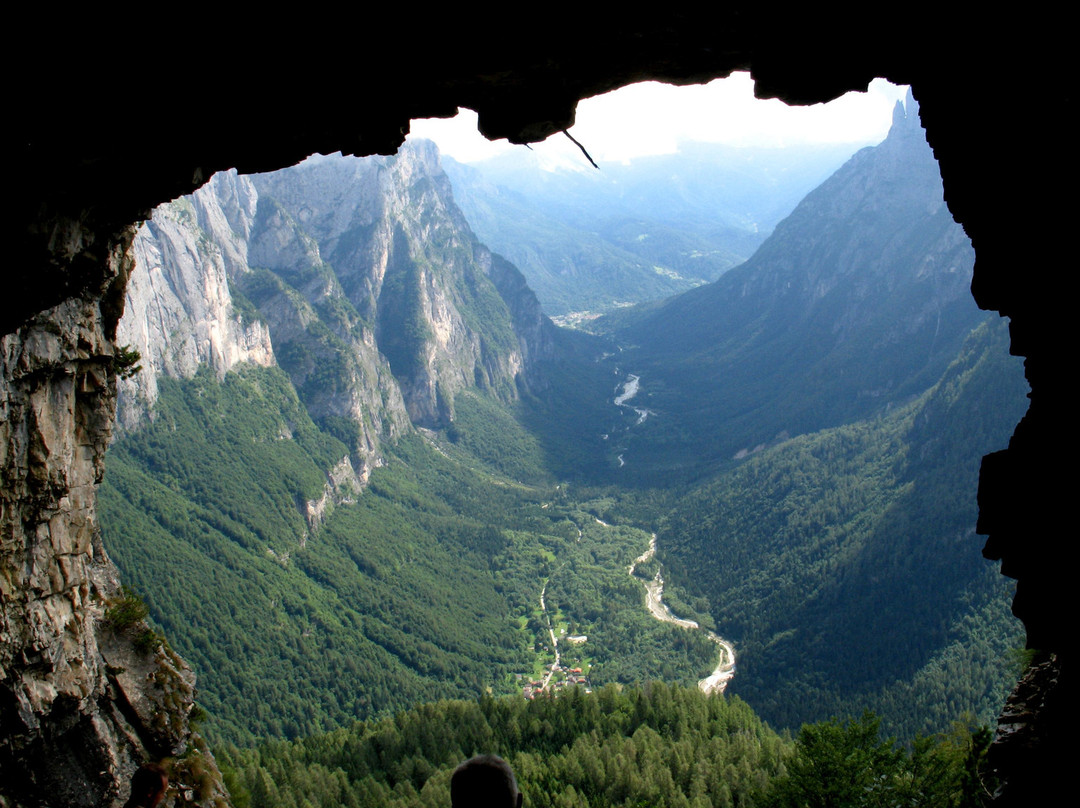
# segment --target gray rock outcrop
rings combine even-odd
[[[156,209],[152,218],[141,226],[132,246],[138,271],[133,274],[128,286],[124,315],[118,328],[117,343],[139,350],[144,371],[120,382],[118,421],[122,428],[132,429],[151,409],[157,398],[158,377],[190,378],[202,364],[210,366],[219,377],[241,361],[267,366],[275,362],[269,331],[265,323],[236,310],[229,287],[230,278],[247,272],[247,237],[254,217],[257,195],[248,179],[224,171],[189,197],[183,197]]]
[[[113,337],[119,312],[115,304],[132,268],[128,252],[134,231],[129,229],[122,238],[100,250],[99,287],[95,295],[77,296],[35,316],[21,328],[0,338],[0,599],[0,767],[4,783],[0,804],[90,806],[119,805],[134,770],[146,759],[182,755],[170,772],[173,795],[189,791],[193,799],[168,804],[205,804],[225,797],[218,771],[204,744],[189,724],[195,678],[183,662],[163,645],[138,615],[121,628],[110,611],[123,599],[118,573],[102,546],[96,511],[96,490],[104,472],[104,455],[112,431],[116,394],[116,366]]]
[[[413,424],[438,427],[453,420],[453,395],[464,388],[479,384],[507,400],[517,396],[517,385],[537,384],[536,364],[552,352],[551,327],[518,271],[478,242],[456,205],[433,143],[410,142],[393,158],[314,157],[293,168],[252,178],[260,193],[260,221],[266,228],[289,219],[314,240],[323,259],[333,268],[335,282],[389,363]],[[287,242],[275,234],[276,256],[288,255],[294,267],[299,244],[285,249]],[[265,229],[257,235],[261,265],[275,267],[264,245],[269,237]],[[309,279],[301,288],[308,300],[316,288]],[[263,217],[261,205],[277,207]]]

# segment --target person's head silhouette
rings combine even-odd
[[[480,755],[469,759],[458,766],[453,773],[451,780],[451,798],[452,808],[520,808],[523,801],[523,795],[519,792],[514,774],[508,763],[496,755]]]
[[[156,808],[163,798],[169,782],[166,772],[162,766],[155,764],[144,764],[135,773],[132,779],[131,794],[124,808]]]

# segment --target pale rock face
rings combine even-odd
[[[276,199],[261,197],[248,248],[249,261],[255,269],[236,283],[253,296],[260,315],[268,325],[276,351],[285,358],[281,363],[313,418],[347,418],[359,428],[352,459],[362,476],[381,463],[383,441],[395,439],[410,428],[400,389],[369,325],[350,305],[337,273],[324,262],[319,243],[304,230],[297,218]],[[300,211],[310,218],[311,209],[305,208]],[[337,369],[327,376],[328,366]]]
[[[229,288],[229,275],[246,272],[246,234],[250,231],[256,195],[248,180],[229,173],[218,175],[194,195],[157,208],[152,219],[140,228],[133,246],[136,268],[128,287],[124,314],[117,332],[117,344],[133,347],[141,353],[143,372],[121,382],[118,421],[123,429],[135,426],[157,399],[157,377],[190,378],[202,364],[209,365],[219,377],[241,361],[267,366],[275,363],[268,327],[257,320],[246,322],[235,310]]]
[[[230,279],[237,277],[248,270],[247,246],[257,208],[258,194],[249,179],[231,170],[214,174],[208,183],[192,195],[191,200],[196,213],[198,226],[220,250],[226,271]]]
[[[224,171],[194,194],[158,208],[137,236],[134,247],[137,269],[132,278],[117,341],[141,352],[144,371],[120,383],[119,423],[122,429],[135,427],[153,409],[159,377],[188,378],[206,364],[220,377],[241,361],[267,366],[276,363],[275,350],[309,357],[308,361],[287,363],[286,369],[314,417],[347,417],[360,427],[353,459],[363,476],[380,463],[382,440],[398,436],[410,426],[401,392],[369,326],[342,309],[338,302],[346,297],[333,271],[324,265],[319,243],[303,228],[301,218],[311,222],[316,210],[300,203],[293,212],[274,199],[262,199],[250,178]],[[291,197],[337,198],[341,206],[317,211],[321,215],[354,217],[375,188],[373,167],[356,160],[359,171],[334,186],[317,176],[311,185],[288,186]],[[250,290],[253,283],[259,288],[257,314],[251,306],[238,310],[231,287]],[[326,365],[338,366],[337,377],[326,383],[315,383]],[[329,306],[339,313],[338,320],[324,321],[319,312]],[[273,272],[277,289],[267,291],[264,269]]]
[[[422,141],[408,144],[393,158],[314,157],[291,169],[252,178],[264,201],[271,199],[316,242],[322,258],[332,266],[340,289],[363,320],[374,325],[375,342],[388,360],[413,424],[435,427],[453,420],[453,395],[482,378],[485,385],[504,398],[516,397],[518,385],[537,384],[534,364],[552,354],[551,327],[517,270],[478,243],[457,207],[434,145]],[[277,211],[274,219],[260,215],[260,223],[279,222]]]
[[[354,502],[356,497],[366,484],[370,476],[371,468],[366,468],[358,473],[353,467],[350,457],[347,455],[330,470],[321,497],[306,502],[304,516],[307,522],[309,532],[316,530],[334,507],[340,504]],[[306,544],[307,535],[301,539],[301,548]]]

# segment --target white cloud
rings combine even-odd
[[[876,78],[866,93],[849,93],[832,102],[806,107],[790,107],[777,100],[761,100],[753,98],[753,82],[748,73],[737,73],[709,84],[680,87],[650,82],[625,87],[605,95],[583,100],[578,106],[577,121],[571,132],[597,161],[626,161],[640,156],[675,152],[683,141],[717,142],[740,146],[754,145],[783,146],[804,143],[877,143],[887,134],[895,101],[903,98],[906,89]],[[436,140],[441,150],[463,162],[475,162],[513,147],[505,141],[489,142],[476,131],[476,113],[463,109],[456,118],[413,121],[412,135]],[[564,136],[557,135],[533,147],[543,162],[582,162],[579,152]]]

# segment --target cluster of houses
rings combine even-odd
[[[570,667],[563,665],[558,665],[553,667],[546,679],[532,680],[523,685],[522,690],[523,696],[527,699],[532,699],[539,695],[556,693],[562,689],[579,685],[584,687],[586,693],[591,692],[591,684],[587,676],[581,667]]]

